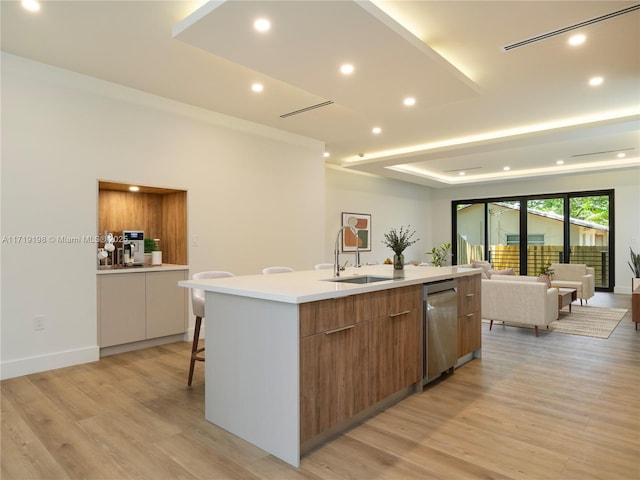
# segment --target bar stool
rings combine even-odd
[[[263,275],[264,274],[274,274],[281,273],[294,272],[294,269],[287,267],[273,266],[275,267],[267,267],[262,270]]]
[[[200,331],[202,320],[205,316],[205,290],[192,288],[191,291],[192,306],[193,312],[196,318],[195,321],[194,332],[191,355],[188,382],[188,386],[191,386],[194,370],[195,362],[200,361],[205,362],[204,356],[199,354],[204,353],[205,347],[198,348]],[[225,271],[206,271],[194,274],[191,279],[196,280],[216,278],[233,277],[235,274]]]
[[[334,265],[333,263],[319,263],[314,266],[315,271],[316,270],[331,269],[335,266]]]

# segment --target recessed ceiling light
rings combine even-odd
[[[324,152],[324,158],[328,158],[330,155],[330,153],[328,152]]]
[[[462,171],[460,171],[459,174],[459,176],[462,176],[466,175],[466,172]]]
[[[589,80],[589,85],[594,86],[598,86],[602,84],[603,82],[603,78],[598,76],[596,77],[594,77]]]
[[[621,152],[617,154],[617,158],[625,158],[626,156],[626,154],[622,152]]]
[[[130,191],[135,192],[139,191],[141,189],[137,186],[130,186],[129,189]]]
[[[354,66],[351,64],[342,64],[340,68],[340,72],[345,75],[349,75],[353,73],[354,71]]]
[[[257,92],[262,92],[264,88],[262,84],[258,83],[254,83],[251,87],[252,91]]]
[[[416,101],[415,98],[411,97],[406,97],[403,102],[405,106],[411,106],[415,105]]]
[[[22,0],[21,4],[25,9],[32,12],[36,12],[40,10],[40,3],[36,0]]]
[[[508,166],[506,166],[504,167],[503,168],[504,171],[509,171],[510,169],[510,167]]]
[[[271,25],[269,20],[262,18],[255,20],[254,25],[254,27],[257,31],[262,32],[266,32],[270,30]]]
[[[583,34],[575,34],[570,37],[568,43],[573,46],[576,46],[581,44],[585,42],[586,38],[587,37]]]
[[[381,128],[379,127],[376,127],[372,128],[372,133],[376,134],[380,134],[381,132]]]
[[[563,165],[564,163],[564,161],[563,160],[560,160],[556,161],[556,164],[559,165]]]

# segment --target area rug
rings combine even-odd
[[[548,330],[555,333],[561,333],[585,336],[605,339],[609,337],[627,312],[627,309],[605,308],[597,307],[572,305],[572,310],[570,314],[567,307],[559,311],[559,319],[550,324]],[[505,325],[523,328],[534,328],[533,326],[514,324],[505,321]],[[501,324],[501,322],[494,322],[494,327]],[[489,323],[489,320],[483,319],[483,322]]]

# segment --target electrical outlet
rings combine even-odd
[[[33,317],[33,326],[34,330],[44,330],[45,328],[45,316],[43,315],[37,315]]]

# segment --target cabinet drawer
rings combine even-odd
[[[411,286],[391,289],[377,292],[373,292],[359,295],[355,297],[356,322],[405,312],[420,307],[422,300],[422,285]]]
[[[466,317],[468,314],[479,313],[481,300],[481,291],[480,293],[481,284],[479,275],[474,275],[476,276],[463,277],[458,278],[458,317]]]
[[[299,306],[300,337],[304,337],[354,324],[355,323],[354,308],[354,296],[324,300],[314,302],[304,303]]]
[[[467,354],[480,349],[481,347],[481,284],[480,275],[475,275],[471,276],[463,277],[458,278],[458,356],[462,357]]]

